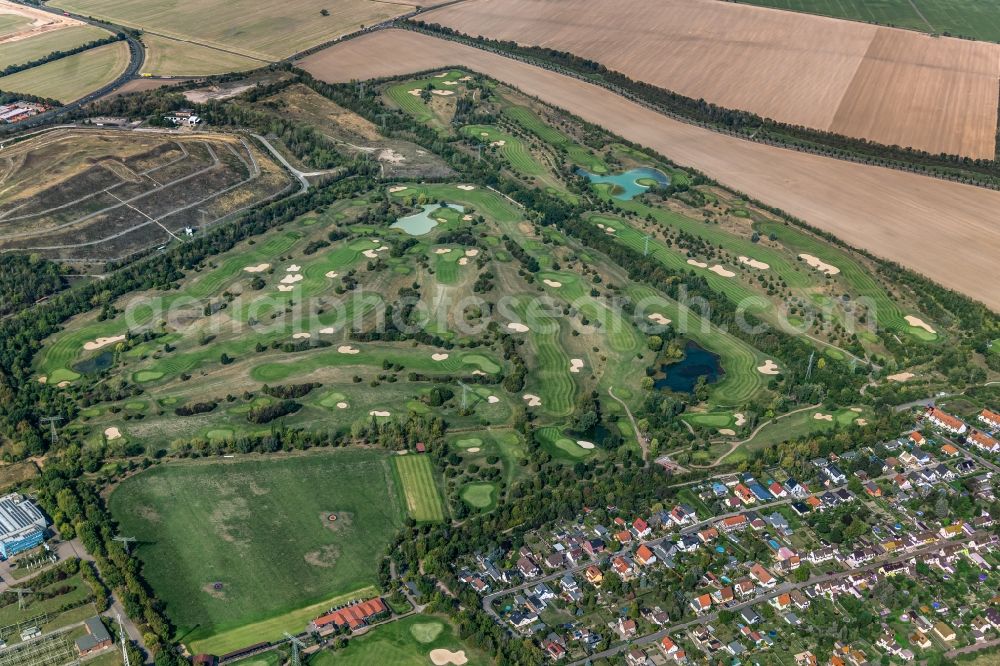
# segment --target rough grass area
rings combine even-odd
[[[459,640],[453,627],[443,618],[425,615],[415,615],[402,620],[378,627],[365,636],[351,640],[347,648],[336,652],[324,651],[318,653],[309,660],[309,666],[368,666],[374,664],[391,664],[395,666],[425,666],[430,663],[429,654],[433,649],[445,649],[454,652],[464,652],[470,666],[480,666],[490,663],[486,656],[464,644]]]
[[[110,508],[124,530],[139,539],[137,552],[144,565],[144,574],[186,641],[197,641],[250,623],[275,617],[376,582],[377,557],[402,521],[401,505],[386,453],[339,450],[299,456],[227,462],[214,461],[160,466],[124,481],[110,498]],[[330,513],[338,515],[336,522],[327,520]]]
[[[418,521],[431,522],[438,522],[444,520],[444,510],[438,489],[434,477],[430,458],[425,455],[415,454],[408,454],[394,459],[397,472],[402,484],[402,489],[408,511],[411,517]]]
[[[124,71],[129,61],[129,48],[123,40],[51,62],[0,78],[0,90],[19,92],[58,100],[64,104],[74,101],[112,81]]]

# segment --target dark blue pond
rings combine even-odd
[[[717,382],[723,376],[724,372],[719,360],[719,356],[701,347],[692,341],[688,341],[684,349],[685,355],[680,361],[662,365],[660,371],[664,375],[654,379],[654,387],[661,390],[669,390],[681,393],[692,393],[700,377],[705,377],[706,383],[711,384]]]

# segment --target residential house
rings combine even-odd
[[[595,587],[600,587],[603,580],[603,574],[599,568],[591,564],[585,571],[585,577],[588,583],[589,583]]]
[[[533,578],[538,576],[542,573],[538,566],[534,561],[534,560],[527,556],[522,556],[517,562],[517,567],[522,576],[526,578]]]
[[[636,550],[635,559],[638,564],[642,566],[649,566],[656,563],[657,559],[656,556],[650,548],[643,544]]]
[[[647,662],[647,656],[645,652],[637,647],[632,647],[626,655],[626,663],[630,666],[644,666]]]
[[[776,580],[760,563],[754,563],[749,570],[749,575],[762,587],[770,589],[776,585]]]
[[[942,640],[946,642],[950,642],[956,640],[956,633],[952,628],[943,622],[940,621],[934,624],[933,629],[934,633]]]
[[[632,525],[632,530],[636,537],[636,538],[643,539],[647,538],[652,532],[652,530],[647,522],[641,518],[637,518]]]
[[[622,639],[626,640],[635,636],[637,632],[637,626],[635,621],[631,619],[623,617],[620,617],[617,623],[617,630]]]
[[[744,529],[749,525],[749,521],[745,515],[739,513],[739,515],[727,517],[717,522],[716,525],[722,532],[729,533],[738,530]]]
[[[710,611],[712,604],[712,597],[708,594],[703,594],[696,597],[689,604],[696,614],[700,614]]]

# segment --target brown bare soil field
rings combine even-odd
[[[993,158],[997,117],[997,99],[1000,92],[1000,45],[922,35],[917,33],[804,14],[708,0],[630,0],[622,4],[574,0],[470,0],[422,15],[424,21],[443,24],[465,33],[572,52],[630,76],[696,99],[701,98],[728,108],[746,110],[783,122],[939,153],[959,154],[976,158]]]
[[[994,144],[997,127],[998,64],[1000,52],[985,43],[940,38],[931,42],[934,48],[919,48],[928,38],[914,33],[887,28],[879,28],[854,76],[828,129],[838,133],[877,141],[884,144],[913,145],[933,153],[945,152],[990,159],[994,157]]]
[[[17,4],[8,0],[0,0],[0,14],[12,14],[22,16],[30,20],[31,24],[24,28],[0,37],[0,44],[13,42],[69,27],[85,25],[84,23],[75,19],[58,15],[38,9]]]
[[[791,214],[850,243],[897,262],[979,300],[1000,313],[1000,291],[993,280],[982,279],[995,273],[995,258],[1000,251],[1000,226],[991,221],[1000,206],[1000,193],[888,169],[866,166],[749,142],[674,121],[594,85],[478,49],[408,31],[382,30],[336,45],[303,60],[301,65],[316,77],[331,82],[395,75],[446,66],[463,66],[505,82],[544,101],[655,150],[682,164],[699,170],[722,183]]]

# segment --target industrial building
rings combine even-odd
[[[47,522],[42,512],[34,503],[17,493],[0,497],[0,559],[7,559],[12,556],[38,546],[44,541]]]

